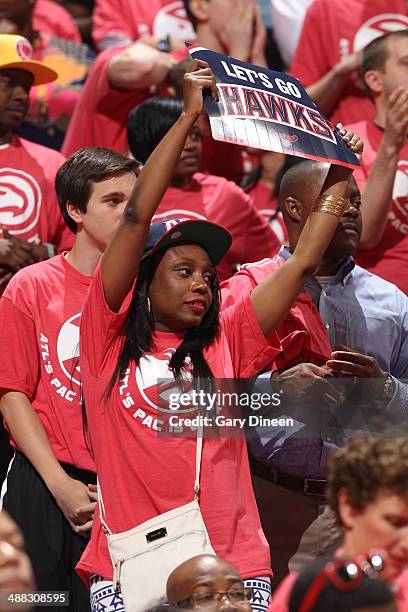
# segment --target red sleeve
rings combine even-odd
[[[266,258],[255,263],[243,266],[240,271],[235,274],[228,279],[221,283],[222,308],[227,308],[231,306],[245,293],[249,292],[253,289],[261,282],[267,278],[276,268],[280,266],[282,262],[277,258]],[[252,273],[254,270],[257,278]]]
[[[268,612],[288,612],[288,608],[290,595],[292,587],[298,576],[298,573],[292,573],[287,576],[282,582],[278,588],[274,593],[272,599]]]
[[[131,40],[135,40],[135,34],[132,30],[132,24],[127,22],[123,6],[121,0],[96,0],[93,15],[93,28],[92,32],[94,41],[97,47],[102,39],[110,34],[118,34],[129,37]]]
[[[39,377],[38,346],[34,321],[32,317],[32,309],[28,300],[32,288],[20,281],[21,275],[17,273],[10,282],[0,300],[0,336],[2,340],[2,345],[7,351],[6,357],[0,360],[0,388],[4,390],[12,390],[26,394],[29,399],[33,397]]]
[[[240,264],[257,261],[274,254],[281,246],[280,242],[270,227],[252,205],[250,197],[239,187],[230,181],[222,181],[222,188],[210,205],[213,210],[208,212],[208,218],[228,228],[232,235],[233,241],[228,256],[229,261]]]
[[[330,60],[330,55],[326,40],[328,33],[329,22],[324,10],[324,2],[321,0],[314,0],[308,10],[305,17],[298,45],[295,52],[290,69],[290,73],[299,79],[305,88],[319,80],[331,69]],[[328,45],[334,44],[334,41],[327,40]]]
[[[65,40],[77,43],[82,43],[80,32],[70,13],[61,5],[49,0],[37,0],[34,5],[33,18],[33,26],[35,31],[46,32]]]
[[[226,334],[234,370],[234,377],[243,378],[255,376],[281,352],[282,348],[278,335],[274,331],[267,340],[259,326],[252,303],[250,293],[247,292],[236,301],[235,305],[222,311],[221,318],[222,331]]]
[[[123,51],[123,47],[108,50],[100,55],[97,59],[97,64],[92,67],[92,90],[95,94],[94,99],[94,111],[103,115],[110,117],[119,117],[123,116],[123,120],[126,124],[127,115],[131,107],[138,105],[144,99],[150,95],[147,89],[121,90],[112,87],[110,83],[108,71],[111,59],[120,52]],[[129,107],[130,100],[133,104]]]
[[[94,274],[82,312],[80,326],[80,354],[82,360],[86,360],[88,368],[93,376],[97,377],[102,368],[111,356],[111,350],[122,330],[129,310],[133,294],[133,287],[123,302],[118,312],[113,312],[106,303],[102,280],[101,261]]]

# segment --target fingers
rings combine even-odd
[[[187,71],[186,72],[186,73],[190,73],[195,72],[200,69],[202,69],[209,68],[209,64],[203,60],[197,59],[193,59],[189,66]]]
[[[353,152],[357,154],[361,154],[363,150],[363,142],[359,136],[350,130],[348,130],[339,122],[336,127],[338,128],[340,136],[347,145]]]
[[[354,363],[358,365],[371,365],[373,358],[357,352],[347,351],[341,351],[337,350],[331,353],[332,359],[337,361],[339,360],[346,361]]]
[[[78,534],[84,534],[90,531],[92,527],[93,521],[91,520],[82,525],[75,526],[74,531]]]

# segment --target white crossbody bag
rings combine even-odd
[[[125,532],[113,534],[107,524],[101,489],[98,482],[99,516],[108,541],[108,546],[114,570],[113,581],[115,590],[122,593],[126,612],[144,612],[167,601],[166,592],[166,584],[169,574],[180,564],[190,558],[202,554],[215,554],[210,542],[198,502],[202,449],[202,429],[197,432],[196,457],[196,469],[193,501],[155,517]]]

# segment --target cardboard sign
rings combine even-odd
[[[273,71],[254,65],[199,47],[191,46],[188,51],[193,58],[206,61],[212,69],[217,81],[218,103],[209,95],[205,97],[205,106],[210,119],[212,134],[214,139],[255,148],[324,161],[328,161],[353,168],[359,165],[358,157],[345,145],[338,132],[321,113],[316,105],[309,97],[299,80],[288,74]]]

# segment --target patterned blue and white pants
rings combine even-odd
[[[108,581],[99,576],[91,576],[90,580],[91,608],[92,612],[125,612],[122,595],[114,592],[112,581]],[[271,586],[269,577],[262,577],[258,578],[253,578],[244,580],[245,587],[252,587],[254,593],[251,602],[253,612],[267,612],[271,596]]]

